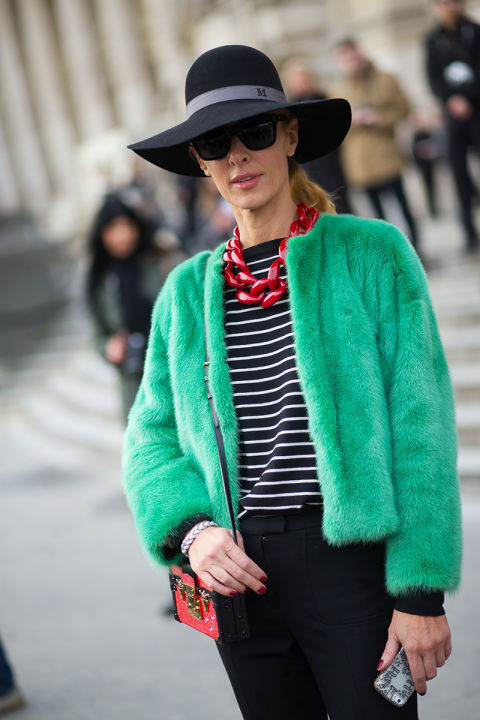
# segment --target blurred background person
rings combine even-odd
[[[231,234],[235,225],[235,219],[230,207],[220,195],[211,177],[199,180],[198,197],[196,212],[196,233],[190,245],[190,252],[194,253],[205,249],[213,249],[220,242]]]
[[[16,686],[14,674],[12,668],[8,661],[0,639],[0,715],[5,715],[20,709],[26,705],[25,700]]]
[[[161,209],[156,199],[157,189],[151,173],[146,170],[144,165],[135,158],[132,168],[131,176],[126,184],[121,187],[121,196],[124,202],[135,211],[140,218],[144,221],[146,225],[150,225],[151,232],[155,233],[165,226],[165,219]]]
[[[180,209],[178,227],[178,232],[183,249],[187,255],[191,256],[204,249],[213,249],[218,243],[232,232],[235,224],[234,217],[228,204],[224,202],[212,180],[208,178],[198,178],[183,176],[179,176],[176,184],[178,201]]]
[[[309,177],[327,191],[334,201],[337,213],[353,213],[349,197],[347,184],[340,157],[340,151],[337,149],[328,155],[306,163],[301,164]],[[290,100],[295,102],[306,100],[324,99],[328,96],[317,87],[313,73],[303,64],[296,62],[287,65],[284,73],[286,87]]]
[[[396,140],[396,129],[399,123],[407,117],[410,109],[409,103],[397,79],[392,75],[377,69],[361,50],[354,39],[348,37],[337,44],[337,58],[342,75],[335,85],[335,95],[347,98],[352,106],[352,127],[343,145],[343,158],[348,181],[351,185],[364,190],[376,216],[385,220],[385,213],[382,200],[386,194],[394,194],[407,224],[409,237],[415,249],[419,252],[419,241],[417,225],[410,208],[401,175],[405,162]]]
[[[177,198],[181,208],[181,220],[179,228],[179,234],[182,247],[187,254],[191,255],[195,253],[195,239],[199,220],[197,204],[199,193],[199,186],[203,181],[198,178],[183,176],[179,176],[177,180]]]
[[[123,417],[125,421],[136,394],[142,376],[146,345],[150,327],[150,317],[155,299],[166,277],[175,264],[185,259],[185,255],[176,249],[162,250],[155,245],[152,223],[146,221],[117,194],[107,195],[94,221],[89,240],[90,262],[87,281],[87,298],[94,326],[94,337],[96,348],[105,359],[118,369],[121,385]]]
[[[424,188],[428,212],[432,218],[438,217],[440,211],[438,200],[437,176],[439,163],[445,157],[445,140],[439,119],[435,113],[415,113],[409,118],[413,128],[411,144],[412,156],[420,176]]]
[[[437,26],[426,38],[426,67],[428,80],[433,93],[443,104],[445,111],[445,121],[448,155],[456,189],[461,221],[464,232],[465,251],[469,252],[479,249],[478,232],[474,222],[472,207],[472,200],[478,193],[471,178],[467,164],[467,152],[470,147],[480,152],[480,26],[465,16],[463,2],[459,0],[433,0],[433,10],[438,22]]]

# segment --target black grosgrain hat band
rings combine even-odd
[[[217,89],[205,92],[191,100],[186,107],[187,119],[200,110],[215,103],[239,100],[262,100],[279,103],[287,103],[287,98],[283,92],[275,88],[263,86],[249,85],[237,85]]]
[[[326,155],[338,147],[348,131],[351,121],[351,110],[348,101],[342,98],[289,102],[286,98],[278,72],[272,60],[260,50],[244,45],[226,45],[209,50],[196,59],[187,74],[185,85],[186,120],[177,125],[129,146],[136,153],[150,162],[171,172],[201,178],[203,173],[190,149],[192,141],[214,130],[268,113],[285,110],[299,122],[299,138],[294,158],[301,163]]]

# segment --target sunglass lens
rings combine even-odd
[[[211,160],[218,159],[225,156],[228,152],[230,141],[230,135],[224,130],[215,130],[196,139],[193,144],[201,158],[205,160]]]
[[[243,143],[251,150],[260,150],[269,147],[275,142],[276,134],[276,128],[275,123],[269,119],[267,120],[258,121],[251,125],[244,126],[238,134]]]

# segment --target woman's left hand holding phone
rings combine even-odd
[[[452,651],[451,635],[446,615],[435,617],[427,617],[405,613],[394,610],[393,617],[388,632],[388,640],[377,670],[384,670],[392,663],[400,646],[403,646],[407,656],[416,691],[423,696],[427,690],[427,681],[437,676],[437,668],[443,666],[450,655]]]
[[[231,596],[251,590],[259,594],[265,594],[267,590],[265,583],[267,579],[266,573],[252,560],[246,555],[241,535],[237,531],[238,547],[234,542],[231,530],[219,527],[207,527],[199,533],[191,545],[188,554],[191,567],[204,583],[217,592],[226,596]]]

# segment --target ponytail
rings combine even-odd
[[[290,190],[293,201],[297,204],[303,202],[308,206],[312,206],[316,208],[319,213],[326,213],[337,214],[334,203],[327,193],[317,184],[308,178],[308,176],[298,162],[291,157],[288,157],[288,166]]]

